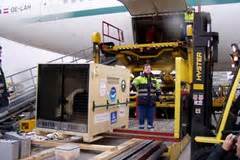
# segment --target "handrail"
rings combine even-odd
[[[115,40],[119,42],[119,44],[122,42],[124,42],[124,37],[123,30],[122,30],[119,28],[105,21],[102,21],[102,32],[103,42],[105,42],[104,39],[104,37],[107,37]],[[117,37],[113,35],[111,35],[110,30],[111,29],[117,33]],[[107,29],[107,33],[106,31]]]
[[[76,55],[82,53],[80,52],[92,49],[92,47],[88,47],[90,48],[87,48],[83,50],[82,50],[79,52],[68,54],[53,60],[46,62],[49,63],[56,62],[57,61],[67,57],[71,57],[72,55]],[[33,69],[37,68],[37,66],[35,66],[30,68],[29,68],[15,73],[10,75],[6,76],[6,78],[19,74],[27,71]],[[80,58],[82,59],[85,57]]]
[[[29,68],[10,75],[6,76],[6,82],[12,83],[8,86],[8,88],[11,93],[11,89],[13,93],[11,95],[10,99],[10,103],[18,100],[25,96],[28,97],[28,93],[31,94],[32,97],[36,95],[32,95],[33,92],[36,92],[37,78],[37,66],[36,66]],[[92,59],[93,58],[88,58],[92,51],[92,47],[88,47],[90,48],[87,48],[78,52],[69,54],[47,62],[47,64],[56,63],[54,62],[63,63],[79,63],[79,60],[84,59],[86,59],[86,63],[90,62]],[[32,91],[31,92],[31,93],[28,92]]]

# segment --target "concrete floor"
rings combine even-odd
[[[173,133],[174,131],[173,132],[174,124],[174,120],[172,119],[155,119],[153,126],[154,124],[154,131],[156,132],[160,132]],[[139,130],[138,127],[138,121],[135,117],[135,119],[130,119],[129,122],[129,129],[138,130]],[[145,119],[145,130],[148,131],[147,128],[147,122]]]

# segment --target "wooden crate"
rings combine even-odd
[[[43,64],[39,66],[38,92],[37,97],[37,129],[41,131],[54,132],[60,130],[64,131],[65,134],[82,136],[84,141],[90,142],[100,138],[96,136],[102,133],[111,131],[115,128],[124,127],[128,128],[128,120],[129,110],[128,106],[129,98],[129,83],[130,73],[127,69],[117,66],[109,66],[98,64]]]

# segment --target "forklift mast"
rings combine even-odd
[[[217,61],[218,52],[217,48],[218,40],[218,33],[214,32],[211,32],[211,23],[210,14],[201,12],[202,13],[195,13],[194,18],[194,26],[193,46],[194,44],[193,51],[194,49],[193,58],[194,56],[193,63],[194,64],[193,71],[193,80],[192,93],[191,91],[193,101],[192,110],[191,134],[194,136],[197,135],[202,134],[206,135],[206,131],[207,133],[210,128],[211,120],[212,96],[212,81],[213,67],[213,63]]]
[[[217,62],[218,52],[218,47],[217,49],[218,41],[218,33],[211,31],[211,21],[209,13],[200,12],[194,14],[193,29],[193,65],[194,63],[193,70],[193,80],[191,93],[192,101],[192,105],[191,124],[190,122],[191,128],[191,136],[193,137],[203,135],[207,136],[211,134],[210,129],[211,125],[212,103],[212,88],[213,66],[214,62]],[[196,146],[192,144],[192,149],[194,150]]]

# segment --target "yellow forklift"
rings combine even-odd
[[[171,136],[179,141],[188,134],[191,136],[191,159],[197,160],[204,159],[210,151],[208,147],[212,144],[221,143],[226,133],[233,132],[233,119],[230,114],[235,92],[240,79],[240,73],[238,68],[228,95],[218,125],[212,124],[212,114],[214,113],[212,99],[212,86],[213,66],[218,58],[218,33],[212,31],[210,14],[205,12],[196,12],[191,9],[187,9],[186,4],[184,0],[172,0],[168,1],[156,0],[154,1],[142,0],[140,5],[139,1],[127,0],[120,0],[129,11],[132,17],[134,44],[122,45],[116,45],[112,42],[100,42],[100,35],[93,36],[95,62],[101,62],[100,53],[106,57],[115,57],[118,64],[126,66],[135,76],[139,74],[145,63],[150,63],[154,70],[160,70],[162,74],[161,80],[162,98],[169,96],[175,97],[170,100],[173,109],[174,123],[174,128]],[[158,131],[152,134],[146,131],[146,135],[153,137],[161,135]],[[167,106],[168,102],[164,100],[162,103],[158,102],[156,106]],[[138,133],[135,131],[125,132],[128,133]],[[163,137],[156,140],[166,140]],[[141,136],[145,133],[141,131]]]

